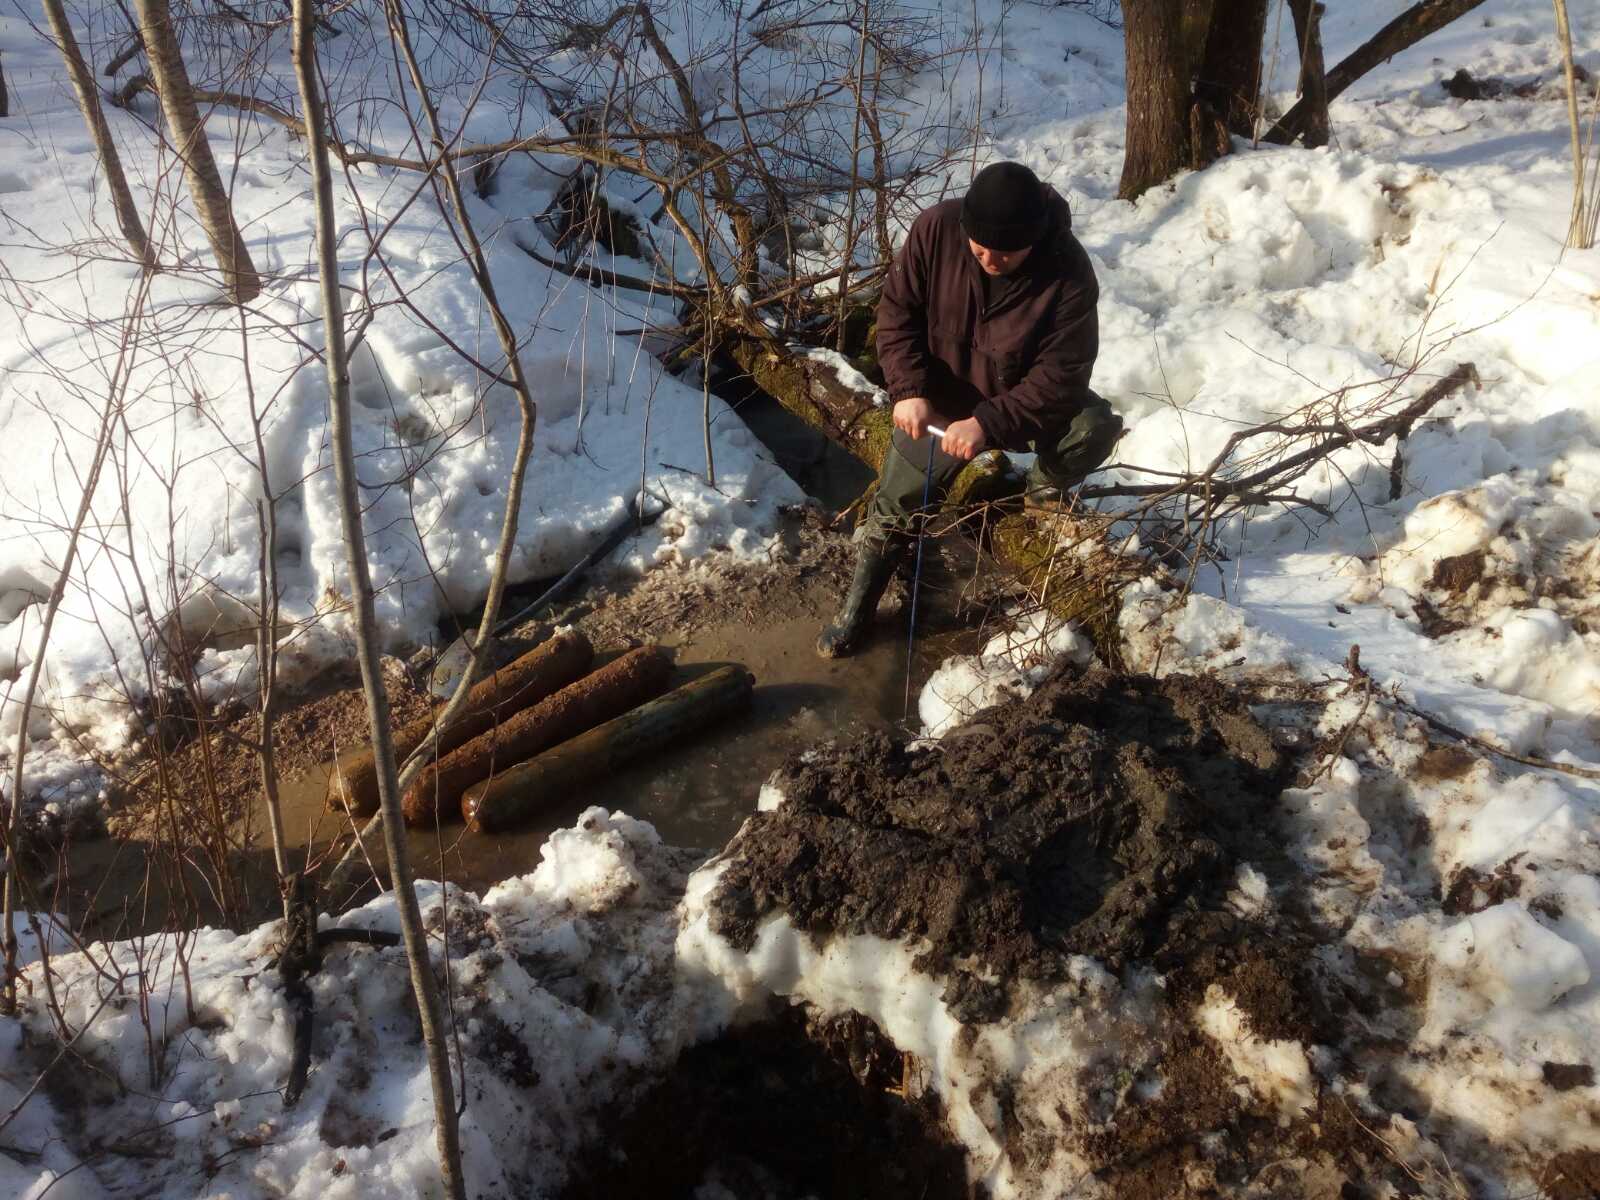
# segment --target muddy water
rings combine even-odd
[[[883,603],[870,643],[848,660],[827,661],[815,655],[814,640],[839,600],[830,588],[799,588],[779,614],[725,621],[657,640],[674,650],[681,681],[728,663],[743,664],[757,683],[748,711],[718,722],[699,737],[586,787],[512,832],[473,835],[458,823],[408,835],[417,875],[447,879],[480,892],[497,881],[535,868],[548,833],[571,825],[584,809],[595,804],[652,822],[667,843],[712,851],[724,845],[754,810],[762,783],[790,756],[822,741],[872,728],[916,727],[915,700],[928,676],[948,655],[973,652],[982,638],[951,619],[955,605],[949,578],[931,573],[918,598],[918,636],[908,650],[909,609],[904,595]],[[874,476],[861,462],[767,397],[729,397],[737,412],[791,477],[827,510],[838,510],[862,493]],[[338,830],[322,809],[326,766],[290,787],[286,821],[298,845],[323,843]]]
[[[497,834],[473,834],[458,823],[408,835],[418,876],[445,878],[479,892],[503,878],[533,870],[548,833],[571,825],[586,807],[598,805],[650,821],[670,844],[714,850],[725,844],[754,809],[761,785],[787,757],[829,738],[904,724],[907,680],[907,611],[884,606],[870,644],[848,660],[819,659],[813,647],[826,607],[819,596],[817,614],[788,617],[759,627],[732,621],[702,629],[687,638],[661,640],[675,651],[680,681],[729,663],[741,663],[755,675],[756,687],[748,710],[705,730],[701,736],[586,787],[544,811],[523,829]],[[336,819],[322,811],[327,765],[285,787],[285,821],[291,842],[298,847],[322,847],[340,830]],[[970,652],[973,633],[943,630],[917,638],[911,675],[912,728],[917,692],[939,662],[952,653]],[[919,599],[919,625],[929,602]]]

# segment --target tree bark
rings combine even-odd
[[[1210,106],[1232,134],[1247,138],[1254,137],[1261,83],[1261,54],[1267,19],[1267,0],[1226,0],[1215,8],[1206,38],[1205,47],[1195,80],[1194,98]]]
[[[1191,99],[1183,37],[1182,7],[1167,0],[1123,0],[1127,89],[1126,151],[1118,196],[1131,201],[1190,164],[1189,116]]]
[[[1479,6],[1484,0],[1421,0],[1394,19],[1326,74],[1326,91],[1321,103],[1328,104],[1360,78],[1378,65]],[[1306,133],[1313,105],[1309,94],[1295,104],[1263,139],[1286,145]]]
[[[440,1167],[445,1193],[451,1200],[465,1200],[458,1122],[441,997],[433,972],[412,874],[403,822],[397,764],[391,737],[391,719],[378,652],[374,589],[366,556],[362,512],[354,453],[348,364],[339,280],[332,181],[315,57],[312,0],[294,0],[293,62],[306,118],[316,218],[316,248],[323,304],[331,434],[344,537],[355,601],[356,648],[376,760],[388,864],[415,996],[432,1089]],[[140,0],[152,67],[162,54],[148,20],[150,8],[163,0]],[[165,104],[168,89],[159,72],[157,78]]]
[[[149,65],[178,156],[183,163],[191,197],[224,276],[229,299],[236,304],[245,304],[260,294],[261,282],[234,219],[228,196],[210,148],[181,53],[167,0],[135,0]]]
[[[154,256],[141,218],[121,166],[120,157],[104,116],[94,78],[74,37],[61,0],[43,0],[43,8],[65,63],[84,118],[106,176],[119,226],[135,256],[147,270],[154,268]],[[0,84],[0,115],[3,115],[4,84]]]
[[[1325,66],[1320,34],[1320,21],[1326,6],[1318,0],[1288,0],[1293,16],[1301,65],[1298,93],[1308,105],[1302,142],[1310,149],[1329,144],[1331,135]]]

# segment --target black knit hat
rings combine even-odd
[[[1021,250],[1036,244],[1048,230],[1048,216],[1043,185],[1029,168],[1017,162],[999,162],[985,167],[974,179],[962,203],[961,224],[968,237],[984,248],[1003,252]]]

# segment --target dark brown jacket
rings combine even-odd
[[[1098,348],[1097,281],[1086,252],[1071,232],[1070,210],[1063,197],[1049,189],[1051,231],[1019,269],[1018,278],[992,290],[999,299],[986,307],[983,275],[959,222],[960,200],[945,201],[926,210],[915,220],[886,280],[878,307],[877,349],[892,401],[922,395],[941,416],[954,420],[976,415],[989,443],[1020,451],[1032,437],[1065,425],[1083,405]]]

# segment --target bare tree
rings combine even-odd
[[[354,596],[357,656],[367,703],[372,742],[379,767],[379,790],[389,868],[421,1024],[433,1092],[437,1140],[444,1184],[450,1200],[465,1200],[455,1102],[441,998],[433,973],[409,860],[389,708],[378,647],[375,594],[367,559],[353,441],[349,373],[339,276],[331,174],[315,52],[315,16],[310,0],[294,0],[294,65],[306,119],[316,216],[316,247],[322,295],[333,449],[343,528]],[[391,24],[399,19],[391,9]]]
[[[1166,0],[1123,0],[1127,90],[1126,149],[1118,196],[1123,199],[1135,199],[1151,187],[1165,181],[1190,164],[1189,114],[1192,105],[1183,32],[1181,7]]]
[[[260,280],[233,215],[230,201],[213,156],[184,62],[167,0],[135,0],[140,20],[140,35],[178,157],[183,163],[193,202],[221,267],[230,299],[237,304],[246,304],[261,292]]]
[[[1268,0],[1235,0],[1215,7],[1209,26],[1194,86],[1195,101],[1207,104],[1230,133],[1247,138],[1253,135],[1258,112],[1261,83],[1261,54],[1267,19]]]
[[[1290,109],[1263,138],[1268,141],[1287,144],[1302,136],[1313,128],[1318,105],[1325,112],[1327,105],[1361,77],[1385,61],[1479,6],[1484,0],[1420,0],[1387,24],[1325,75],[1325,87],[1318,96],[1309,92]]]
[[[1600,214],[1595,211],[1597,182],[1586,179],[1589,144],[1593,139],[1594,124],[1592,120],[1588,137],[1584,137],[1579,111],[1577,74],[1573,58],[1571,29],[1566,0],[1554,0],[1558,42],[1562,50],[1573,163],[1573,203],[1566,245],[1570,248],[1585,249],[1592,247]]]
[[[65,63],[108,184],[119,226],[134,254],[148,270],[154,267],[154,256],[143,223],[122,169],[120,157],[104,115],[93,75],[79,48],[68,21],[62,0],[43,0],[43,7]]]
[[[1230,150],[1229,134],[1251,136],[1259,116],[1260,60],[1268,7],[1265,0],[1207,3],[1203,0],[1123,0],[1128,105],[1126,155],[1118,196],[1132,200],[1185,167],[1199,169]],[[1325,145],[1329,136],[1327,104],[1368,71],[1481,4],[1483,0],[1419,0],[1331,70],[1324,73],[1318,23],[1323,5],[1312,0],[1288,0],[1294,16],[1302,63],[1300,100],[1264,136],[1264,140],[1286,144],[1304,136],[1308,145]]]
[[[113,370],[102,403],[93,453],[83,473],[79,503],[67,535],[65,549],[45,605],[39,635],[21,701],[16,740],[13,754],[9,809],[4,830],[5,860],[0,936],[4,942],[4,987],[0,1002],[0,1011],[15,1012],[16,959],[17,945],[13,921],[17,887],[19,850],[17,842],[24,799],[24,770],[31,718],[54,624],[64,599],[91,514],[94,500],[111,447],[137,342],[136,325],[143,311],[149,278],[146,274],[140,286],[129,321],[125,324]],[[47,963],[43,974],[48,987],[50,979]]]
[[[1331,137],[1331,124],[1329,116],[1325,66],[1321,40],[1320,23],[1326,7],[1320,0],[1288,0],[1293,17],[1300,62],[1298,94],[1307,105],[1302,143],[1310,149],[1327,145]]]

